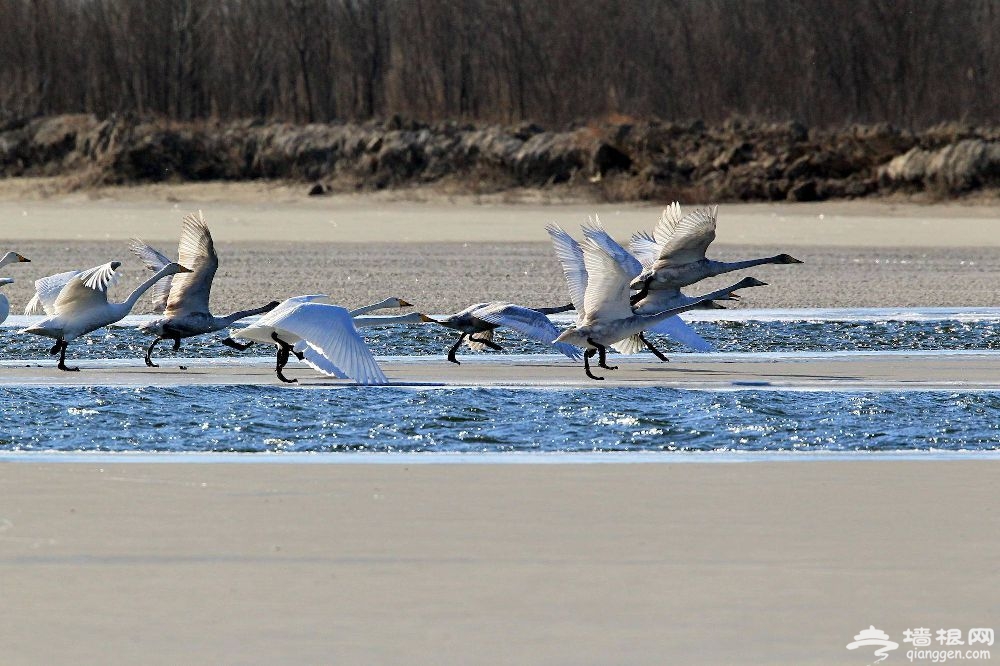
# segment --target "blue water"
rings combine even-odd
[[[333,390],[294,390],[268,386],[129,387],[0,387],[0,451],[209,452],[434,452],[438,453],[676,451],[915,451],[996,450],[1000,441],[1000,393],[925,391],[903,392],[860,392],[704,391],[657,388],[627,389],[411,389],[391,387],[350,387]]]
[[[551,452],[714,452],[1000,451],[1000,392],[898,391],[847,392],[750,390],[709,391],[656,388],[584,388],[564,389],[344,387],[300,391],[277,386],[67,387],[0,386],[0,452],[316,452],[444,453]],[[1000,350],[1000,309],[952,309],[937,310],[696,312],[691,325],[723,353],[795,352],[820,355],[846,352]],[[456,337],[453,331],[426,325],[362,329],[375,354],[438,362]],[[96,332],[71,344],[69,359],[113,359],[138,364],[148,340],[135,330],[135,317],[129,325]],[[15,332],[24,322],[13,316],[0,331],[0,364],[28,365],[48,357],[49,341]],[[242,353],[218,344],[220,336],[186,340],[178,356],[200,358],[251,358],[273,354],[272,348],[256,346]],[[551,349],[503,331],[498,338],[507,354],[551,353]],[[672,355],[685,351],[669,339],[657,338],[657,345]],[[163,343],[157,357],[168,363],[175,354]],[[496,361],[509,363],[499,353],[488,353]]]
[[[951,319],[909,321],[741,320],[693,321],[691,326],[721,352],[823,352],[911,350],[1000,350],[1000,320],[964,321]],[[457,338],[458,334],[438,326],[425,325],[417,326],[394,325],[361,329],[374,354],[382,356],[442,356]],[[95,332],[70,344],[67,359],[141,359],[150,340],[134,328],[117,326]],[[171,343],[161,341],[154,353],[155,358],[167,360],[174,356],[193,358],[245,358],[273,354],[273,348],[257,345],[241,353],[218,343],[224,335],[211,335],[185,340],[178,353],[171,351]],[[0,328],[0,349],[4,350],[3,359],[50,360],[51,340],[17,332],[13,327]],[[500,330],[497,339],[504,351],[488,353],[529,354],[552,353],[551,347],[521,338],[514,333]],[[663,336],[649,335],[657,346],[667,353],[685,353],[687,348]],[[475,353],[464,347],[461,353]]]

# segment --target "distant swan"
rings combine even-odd
[[[803,262],[787,254],[783,254],[757,259],[734,262],[715,261],[706,258],[706,251],[716,236],[718,206],[696,210],[685,216],[681,215],[680,205],[674,202],[662,215],[652,235],[642,232],[633,235],[630,246],[633,252],[642,262],[644,269],[630,284],[632,289],[640,290],[640,295],[644,297],[649,290],[680,288],[709,277],[764,264],[797,264]]]
[[[21,262],[30,262],[30,260],[16,252],[7,252],[0,260],[0,268],[12,263]],[[3,323],[9,315],[9,302],[5,295],[0,294],[0,323]],[[13,283],[15,281],[11,278],[0,278],[0,286]]]
[[[369,312],[390,307],[405,307],[411,305],[400,299],[390,299],[352,311],[330,304],[328,295],[316,294],[289,298],[251,325],[232,334],[238,338],[273,344],[277,347],[276,377],[287,384],[298,381],[284,377],[283,370],[292,354],[318,371],[340,378],[350,378],[361,384],[386,384],[387,380],[357,329],[365,326],[400,323],[417,323],[430,320],[420,313],[397,316],[353,317],[352,312]]]
[[[50,349],[50,354],[60,353],[58,369],[68,371],[80,370],[65,366],[65,356],[68,343],[77,337],[121,320],[128,314],[142,295],[162,278],[181,273],[189,273],[189,269],[177,263],[170,263],[161,268],[156,274],[141,284],[122,303],[108,302],[107,291],[118,275],[114,272],[120,267],[121,262],[113,261],[84,271],[71,271],[43,278],[35,282],[36,294],[27,305],[24,314],[33,314],[40,305],[49,316],[39,322],[20,331],[56,339],[56,344]]]
[[[234,322],[246,317],[269,312],[279,304],[277,300],[260,307],[238,311],[222,317],[213,316],[209,308],[210,289],[219,263],[210,231],[200,211],[183,217],[183,226],[178,249],[178,262],[191,268],[191,272],[172,279],[168,278],[157,284],[152,290],[154,310],[166,316],[139,326],[139,331],[157,336],[146,350],[144,361],[148,367],[159,367],[151,360],[153,350],[160,340],[174,340],[173,351],[179,350],[182,339],[210,333],[228,328]],[[143,261],[149,270],[157,271],[170,262],[167,257],[139,239],[132,239],[129,246],[131,251]],[[222,343],[238,348],[242,348],[229,337]]]

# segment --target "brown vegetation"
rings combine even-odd
[[[0,9],[0,117],[18,118],[67,113],[156,115],[180,120],[256,118],[300,123],[367,120],[397,115],[433,121],[460,120],[495,123],[537,122],[557,127],[619,113],[634,117],[719,123],[734,115],[778,121],[796,120],[811,127],[884,122],[915,130],[945,121],[994,123],[1000,106],[1000,6],[989,0],[487,0],[3,0]]]

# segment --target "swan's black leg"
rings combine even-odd
[[[79,367],[67,367],[65,364],[65,356],[68,342],[62,340],[61,345],[59,364],[58,362],[57,368],[64,371],[79,371]]]
[[[642,288],[635,294],[630,297],[630,305],[635,305],[644,299],[648,295],[649,291],[649,281],[647,280],[644,284]]]
[[[278,347],[276,362],[276,375],[278,379],[285,383],[297,383],[298,379],[289,379],[284,376],[282,371],[289,360],[289,354],[291,350],[291,346],[286,343],[279,338],[276,333],[272,332],[271,337],[277,343]]]
[[[49,353],[51,355],[58,354],[61,348],[62,344],[62,340],[57,340],[55,344],[50,348]]]
[[[230,337],[226,337],[228,338],[221,340],[221,343],[225,345],[240,351],[243,351],[250,347],[255,343],[249,342],[244,344],[238,342]]]
[[[607,366],[606,361],[607,352],[605,346],[595,342],[588,337],[587,342],[593,346],[596,347],[599,355],[599,359],[598,366],[605,369],[612,370],[618,369],[618,366]]]
[[[469,341],[476,342],[482,344],[493,350],[498,351],[502,351],[503,348],[498,344],[490,340],[483,339],[481,340],[477,338],[473,337],[473,335],[469,335]]]
[[[152,361],[151,355],[154,348],[162,338],[157,336],[154,340],[148,348],[147,348],[144,360],[147,367],[160,367]]]
[[[645,338],[644,334],[640,334],[639,337],[642,341],[661,361],[665,362],[669,362],[669,359],[661,352],[650,342]]]
[[[450,349],[448,353],[447,358],[450,362],[460,365],[460,362],[456,359],[455,355],[459,347],[465,338],[467,333],[463,332],[457,341]]]
[[[593,379],[598,380],[602,380],[605,378],[596,376],[592,374],[589,363],[589,359],[596,354],[596,349],[588,349],[584,354],[584,358],[585,372],[587,376]]]
[[[179,337],[175,337],[174,340],[174,344],[172,350],[175,352],[179,351],[179,350],[181,346],[181,338]]]

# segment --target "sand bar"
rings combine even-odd
[[[675,355],[669,363],[654,362],[649,356],[630,358],[610,355],[608,365],[619,365],[617,370],[592,369],[603,381],[586,378],[582,364],[558,357],[518,356],[460,356],[461,366],[438,360],[395,357],[380,364],[393,385],[419,387],[564,387],[568,388],[651,387],[698,389],[875,390],[1000,390],[1000,352],[938,353],[908,353],[818,354],[801,356],[776,354],[745,355],[737,354]],[[68,362],[81,367],[81,372],[60,372],[52,362],[5,361],[0,376],[0,386],[76,386],[279,385],[271,361],[216,360],[159,358],[160,369],[148,369],[138,360]],[[284,370],[287,377],[299,380],[289,388],[322,388],[350,386],[352,382],[322,375],[294,360]]]
[[[993,489],[1000,462],[858,462],[814,463],[578,465],[316,465],[9,463],[1,465],[0,568],[7,621],[0,624],[5,664],[347,663],[526,664],[857,664],[872,659],[844,649],[857,632],[873,623],[900,642],[904,628],[996,627],[998,527]]]

